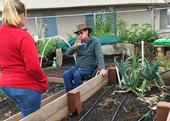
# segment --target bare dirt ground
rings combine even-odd
[[[146,101],[143,101],[138,98],[137,97],[134,93],[130,92],[128,93],[122,92],[124,91],[117,87],[112,87],[99,101],[94,107],[90,113],[86,117],[85,115],[93,105],[94,103],[99,97],[108,87],[104,87],[104,88],[100,90],[92,97],[89,100],[82,104],[83,110],[78,116],[74,116],[66,118],[62,121],[153,121],[153,120],[155,116],[155,111],[150,109],[152,108],[150,107],[154,107],[158,101],[162,100],[162,97],[160,97],[161,91],[167,92],[169,89],[170,88],[166,89],[160,90],[156,87],[152,87],[152,90],[148,92],[147,93],[146,98],[147,96]],[[115,113],[117,109],[121,103],[120,109],[117,113],[117,116]],[[147,114],[148,112],[148,114],[145,118],[141,118],[145,115],[143,114]],[[166,99],[166,101],[170,101],[168,96]],[[123,104],[122,101],[124,99],[125,98]],[[116,116],[113,118],[114,114]],[[155,97],[157,98],[154,99],[154,96]],[[85,116],[85,118],[81,118]],[[126,94],[127,96],[125,99]],[[143,120],[138,120],[141,119]]]

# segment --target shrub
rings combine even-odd
[[[141,26],[137,24],[133,24],[129,27],[127,27],[127,25],[125,21],[121,19],[117,22],[117,33],[116,33],[122,40],[127,41],[130,43],[134,43],[142,41],[148,42],[152,42],[151,43],[158,38],[158,34],[154,31],[152,29],[151,25],[147,23],[146,23],[142,25]]]

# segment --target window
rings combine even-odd
[[[168,9],[167,12],[167,27],[170,27],[170,9]]]
[[[108,34],[108,33],[110,34],[116,31],[116,14],[114,11],[113,13],[111,12],[106,13],[98,11],[94,12],[96,13],[90,12],[85,15],[85,21],[87,25],[93,28],[93,33],[96,34]]]
[[[90,27],[94,27],[94,14],[92,13],[87,13],[87,15],[85,15],[85,19],[86,25]]]

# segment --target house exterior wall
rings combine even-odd
[[[97,0],[97,2],[93,0],[48,0],[50,1],[44,0],[22,0],[27,6],[29,9],[33,9],[50,8],[67,8],[74,7],[91,6],[100,6],[117,5],[134,4],[144,4],[157,3],[155,4],[165,3],[165,1],[163,0],[125,0],[127,1],[123,0]]]
[[[132,25],[132,24],[136,23],[140,25],[147,23],[151,24],[152,26],[152,16],[151,11],[139,11],[141,12],[136,12],[128,13],[124,12],[126,13],[118,13],[117,17],[118,19],[122,19],[126,21],[128,24],[128,25]],[[160,28],[161,30],[160,25],[160,12],[159,10],[154,12],[155,22],[154,27],[157,32]],[[163,18],[164,20],[167,18]]]
[[[29,29],[27,30],[34,34],[39,34],[40,32],[40,28],[43,23],[42,16],[43,18],[43,13],[49,13],[53,12],[55,16],[59,16],[56,18],[56,22],[57,34],[64,37],[67,37],[67,34],[72,34],[75,29],[77,24],[86,22],[85,21],[85,16],[83,15],[76,15],[79,14],[83,14],[91,12],[91,13],[96,12],[104,8],[109,8],[110,6],[114,7],[117,13],[117,18],[126,20],[129,26],[130,25],[136,23],[140,25],[145,23],[149,23],[152,24],[152,18],[151,11],[147,11],[147,7],[152,4],[164,3],[164,0],[155,0],[156,3],[154,3],[154,0],[126,0],[126,4],[124,0],[118,0],[120,1],[114,0],[97,0],[99,1],[84,0],[80,2],[80,0],[61,0],[49,0],[51,1],[43,0],[22,0],[26,5],[28,9],[28,19],[29,17],[27,24],[24,26]],[[156,11],[154,16],[155,20],[155,22],[154,26],[156,31],[160,30],[161,29],[166,29],[166,15],[164,17],[160,17],[160,10]],[[125,11],[136,10],[140,10],[138,9],[142,9],[145,11],[135,12],[127,12]],[[68,17],[67,15],[74,15]],[[2,8],[3,7],[0,7],[0,12]],[[65,15],[62,17],[60,16]],[[1,16],[1,11],[0,14]],[[165,12],[163,13],[166,14]]]
[[[167,16],[167,10],[162,10],[160,13],[160,23],[161,21],[160,29],[166,29],[167,25],[167,18],[166,20]]]
[[[158,4],[165,3],[165,1],[163,0],[97,0],[97,2],[93,0],[20,0],[25,3],[28,9],[42,9],[59,8],[65,8],[76,7],[93,6],[102,6],[119,5],[123,5],[127,4],[125,5],[131,4],[135,5],[136,4]],[[2,0],[0,2],[0,12],[2,9],[2,2],[3,4]]]
[[[67,34],[69,34],[73,35],[73,31],[75,31],[75,29],[77,25],[77,24],[81,23],[85,23],[84,15],[78,15],[81,13],[85,14],[84,10],[74,9],[76,10],[72,9],[74,10],[67,10],[70,12],[66,12],[66,10],[60,10],[56,11],[54,16],[49,16],[49,20],[52,17],[57,16],[56,19],[56,26],[58,33],[58,35],[63,37],[67,37]],[[43,18],[42,14],[43,16],[44,11],[40,10],[35,11],[37,12],[28,12],[28,18],[27,23],[24,27],[28,29],[28,31],[29,31],[34,34],[39,34],[41,30],[41,26],[43,23],[42,16]],[[50,12],[48,13],[55,11],[53,10],[47,10],[44,12]],[[36,26],[39,28],[37,32]],[[72,16],[66,16],[70,14]],[[36,21],[37,21],[37,25],[36,25]],[[35,17],[36,15],[36,19]]]
[[[56,19],[56,23],[57,27],[58,35],[63,37],[67,37],[67,34],[69,34],[73,35],[73,33],[75,29],[77,24],[84,23],[85,23],[85,15],[80,15],[78,14],[83,14],[87,13],[87,9],[78,9],[80,10],[74,9],[70,10],[66,10],[62,9],[64,10],[58,10],[60,11],[54,10],[50,10],[54,12],[55,11],[57,17]],[[129,25],[136,23],[140,25],[147,23],[152,24],[152,18],[151,11],[146,11],[146,10],[138,12],[120,12],[122,13],[118,12],[121,11],[131,10],[132,8],[133,7],[128,8],[127,6],[125,9],[121,8],[117,8],[120,10],[116,12],[118,13],[117,14],[117,19],[124,19],[128,24]],[[38,18],[37,21],[38,21],[38,25],[36,25],[35,18],[31,19],[29,19],[25,27],[27,27],[30,32],[38,34],[37,33],[35,27],[40,25],[43,24],[42,18]],[[160,26],[160,13],[161,12],[157,11],[155,13],[155,30],[157,31],[161,29]],[[40,10],[38,11],[29,13],[28,16],[35,16],[42,17],[42,13],[44,13]],[[98,11],[99,9],[100,8],[96,8],[94,9],[90,11]],[[71,15],[72,16],[67,16],[67,15]],[[39,29],[38,31],[40,31]],[[135,8],[136,10],[136,7]]]
[[[73,35],[73,31],[75,30],[77,24],[81,23],[85,23],[85,15],[82,15],[83,14],[88,13],[88,11],[93,12],[98,11],[104,8],[105,7],[94,7],[93,9],[89,7],[87,8],[76,8],[53,10],[47,9],[46,12],[53,12],[55,11],[56,16],[59,16],[56,18],[56,22],[58,34],[59,35],[63,37],[67,37],[67,34],[69,34]],[[145,9],[145,6],[121,6],[115,8],[117,13],[117,19],[124,19],[128,24],[129,25],[136,23],[140,25],[145,24],[143,23],[148,23],[152,24],[152,18],[151,11],[147,11],[147,9]],[[160,28],[160,14],[159,10],[157,11],[155,11],[155,30],[157,31],[162,28]],[[35,24],[35,20],[28,20],[28,24],[26,26],[30,32],[31,31],[32,33],[36,33],[36,28],[35,30],[36,25]],[[42,15],[44,11],[40,10],[28,11],[28,15],[29,17],[33,16],[42,17]],[[125,11],[135,10],[139,10],[137,9],[142,9],[143,11],[131,12],[127,12]],[[41,18],[38,18],[38,26],[43,23],[42,22]],[[167,18],[162,18],[163,20]],[[66,15],[71,15],[69,16]],[[79,15],[80,13],[81,15]]]

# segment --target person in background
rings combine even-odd
[[[77,26],[77,31],[73,32],[76,34],[77,34],[77,39],[73,47],[69,48],[66,53],[67,55],[71,55],[76,54],[76,62],[75,66],[72,67],[64,72],[63,75],[65,87],[67,92],[77,87],[83,83],[86,77],[87,77],[93,74],[97,66],[99,70],[100,68],[100,72],[103,76],[104,75],[108,72],[105,69],[105,64],[103,55],[101,47],[100,41],[90,35],[92,29],[85,24],[81,24]]]
[[[40,66],[37,49],[35,45],[35,43],[31,35],[25,30],[20,27],[23,27],[26,21],[26,12],[25,5],[21,2],[18,0],[6,0],[2,13],[2,19],[3,23],[0,27],[0,46],[1,44],[0,51],[0,70],[2,71],[0,77],[0,87],[2,92],[3,92],[16,103],[19,107],[22,113],[22,117],[24,117],[39,109],[41,105],[41,96],[43,92],[45,92],[48,87],[47,77]]]

